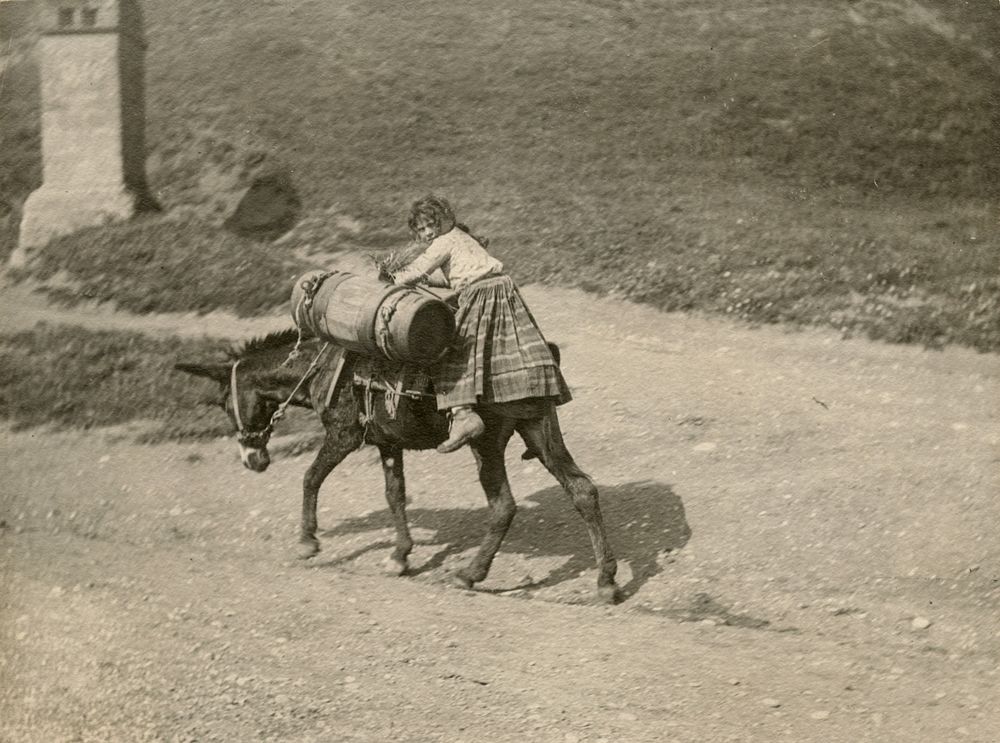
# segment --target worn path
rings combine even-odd
[[[474,594],[450,588],[445,577],[473,551],[484,522],[483,502],[468,453],[410,455],[407,468],[416,546],[413,577],[388,578],[380,574],[390,535],[375,454],[362,449],[334,473],[320,496],[324,551],[310,564],[293,561],[301,476],[308,462],[290,437],[276,439],[276,463],[262,476],[241,470],[233,441],[140,446],[121,430],[93,433],[5,432],[0,460],[0,740],[8,741],[601,741],[996,741],[1000,639],[1000,426],[1000,357],[952,349],[939,352],[840,339],[824,332],[791,333],[663,313],[572,291],[527,287],[526,298],[548,337],[559,342],[576,400],[560,412],[569,447],[598,484],[628,599],[612,609],[589,606],[593,572],[587,539],[576,513],[537,463],[508,459],[520,512],[488,581]],[[57,312],[3,289],[5,332],[48,321],[238,337],[285,324],[280,318],[247,324],[227,317],[130,318],[111,312]]]

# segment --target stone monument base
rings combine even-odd
[[[18,245],[11,255],[10,264],[15,267],[24,265],[29,260],[32,250],[44,245],[54,238],[74,232],[87,227],[99,226],[108,222],[128,220],[136,211],[136,198],[122,183],[98,186],[62,186],[45,184],[29,195],[23,206]]]

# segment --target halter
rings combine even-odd
[[[237,387],[237,368],[243,359],[236,361],[231,369],[230,384],[232,409],[237,428],[237,442],[242,446],[255,449],[264,449],[267,444],[275,426],[285,414],[285,410],[301,387],[318,369],[319,361],[330,346],[328,341],[319,352],[284,402],[280,403],[265,427],[258,430],[249,430],[245,428],[239,408],[239,399]]]

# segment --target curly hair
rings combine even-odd
[[[425,220],[433,224],[439,234],[443,234],[456,225],[456,219],[453,209],[446,199],[432,195],[427,195],[413,203],[408,221],[408,225],[411,231],[416,234],[417,222]]]

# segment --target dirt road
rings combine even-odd
[[[241,469],[234,442],[140,446],[124,430],[92,433],[4,432],[0,471],[0,648],[0,741],[524,741],[580,743],[759,741],[997,741],[1000,641],[1000,358],[954,349],[936,352],[847,340],[821,332],[788,333],[658,312],[570,291],[528,287],[525,296],[548,336],[559,342],[576,400],[560,412],[568,445],[598,484],[627,599],[615,608],[590,606],[594,572],[583,524],[539,464],[509,456],[511,482],[522,509],[489,578],[475,594],[447,586],[446,575],[474,551],[485,518],[469,452],[411,455],[406,463],[416,546],[411,577],[388,578],[380,570],[391,537],[374,451],[354,453],[328,480],[319,503],[324,552],[308,564],[294,561],[300,480],[309,459],[290,437],[275,439],[273,467],[260,476]],[[105,324],[238,335],[260,329],[228,319],[157,318],[153,323],[106,313]],[[97,323],[92,312],[74,312],[49,319]],[[7,306],[2,314],[30,326],[32,314]]]

